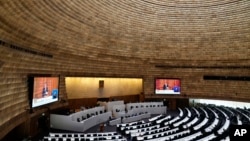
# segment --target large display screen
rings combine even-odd
[[[58,101],[59,93],[59,77],[34,77],[33,80],[33,89],[31,105],[32,108],[44,105],[50,103]]]
[[[156,78],[155,81],[155,94],[180,94],[181,92],[181,84],[180,79],[172,78]]]

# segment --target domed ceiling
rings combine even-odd
[[[8,42],[12,42],[28,48],[50,52],[54,54],[67,53],[83,56],[89,56],[90,53],[95,57],[108,55],[112,56],[127,57],[134,57],[148,59],[152,61],[163,60],[230,60],[234,59],[243,60],[249,60],[250,52],[250,4],[249,0],[19,0],[17,1],[9,0],[0,1],[1,12],[0,17],[1,23],[0,36],[1,40]]]

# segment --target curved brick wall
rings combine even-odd
[[[103,1],[99,0],[55,0],[51,1],[23,0],[14,1],[6,0],[0,2],[0,37],[1,41],[0,50],[0,81],[0,125],[5,129],[1,131],[3,136],[16,126],[24,121],[28,117],[27,110],[28,104],[27,75],[31,73],[36,74],[53,74],[61,76],[60,89],[62,99],[67,99],[64,76],[100,76],[123,77],[142,77],[144,81],[144,92],[147,97],[162,97],[153,95],[154,77],[169,77],[182,78],[182,95],[176,98],[186,97],[226,99],[245,101],[250,101],[249,95],[250,91],[249,81],[203,81],[203,75],[241,76],[250,76],[250,2],[246,0],[170,0],[163,1],[159,0],[107,0]],[[163,68],[154,65],[168,66]],[[231,66],[236,66],[235,70],[229,67]]]

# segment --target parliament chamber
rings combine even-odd
[[[153,141],[166,140],[192,141],[243,140],[244,136],[250,137],[250,13],[250,0],[73,0],[17,0],[0,0],[0,7],[0,140],[7,141],[82,141],[103,140],[136,141],[149,140]]]

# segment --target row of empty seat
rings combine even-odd
[[[163,105],[163,102],[143,102],[139,103],[131,103],[116,105],[113,106],[113,114],[115,118],[130,116],[135,114],[142,113],[159,114],[166,114],[167,107]]]
[[[177,140],[181,141],[186,140],[190,141],[191,140],[215,140],[213,141],[220,140],[229,140],[229,129],[233,118],[237,115],[237,119],[241,121],[242,119],[249,120],[245,117],[250,115],[247,110],[244,114],[239,114],[231,109],[227,107],[216,107],[212,105],[205,105],[207,106],[199,107],[183,108],[179,108],[179,115],[175,117],[170,116],[161,114],[151,118],[149,118],[148,122],[137,125],[136,126],[132,125],[128,125],[122,128],[118,126],[117,129],[123,135],[131,138],[131,140],[138,140],[136,141],[145,140],[157,141],[160,140]],[[245,122],[245,124],[250,124],[250,122]]]
[[[115,141],[113,140],[120,141],[126,141],[126,138],[125,138],[117,133],[115,132],[108,132],[104,133],[85,133],[87,134],[81,133],[51,133],[47,136],[43,138],[43,141]]]
[[[66,130],[79,132],[83,132],[96,125],[107,121],[112,117],[112,113],[110,112],[106,112],[104,106],[100,106],[94,108],[88,109],[74,113],[70,115],[66,115],[50,114],[50,124],[51,128],[63,130]]]
[[[141,120],[125,123],[120,123],[116,125],[117,130],[118,134],[117,133],[108,135],[105,133],[81,134],[51,134],[43,139],[46,140],[53,141],[51,140],[59,141],[59,137],[63,141],[98,140],[127,140],[140,141],[144,140],[157,141],[163,140],[162,141],[174,140],[179,141],[204,141],[202,140],[210,141],[208,140],[215,141],[219,140],[224,141],[230,140],[229,135],[229,129],[231,124],[250,124],[248,120],[250,113],[248,109],[235,109],[227,107],[220,107],[212,105],[207,105],[199,107],[178,108],[179,114],[175,116],[171,115],[163,114],[156,115],[153,117],[148,117],[147,116],[148,120]],[[127,118],[131,116],[127,116]]]

